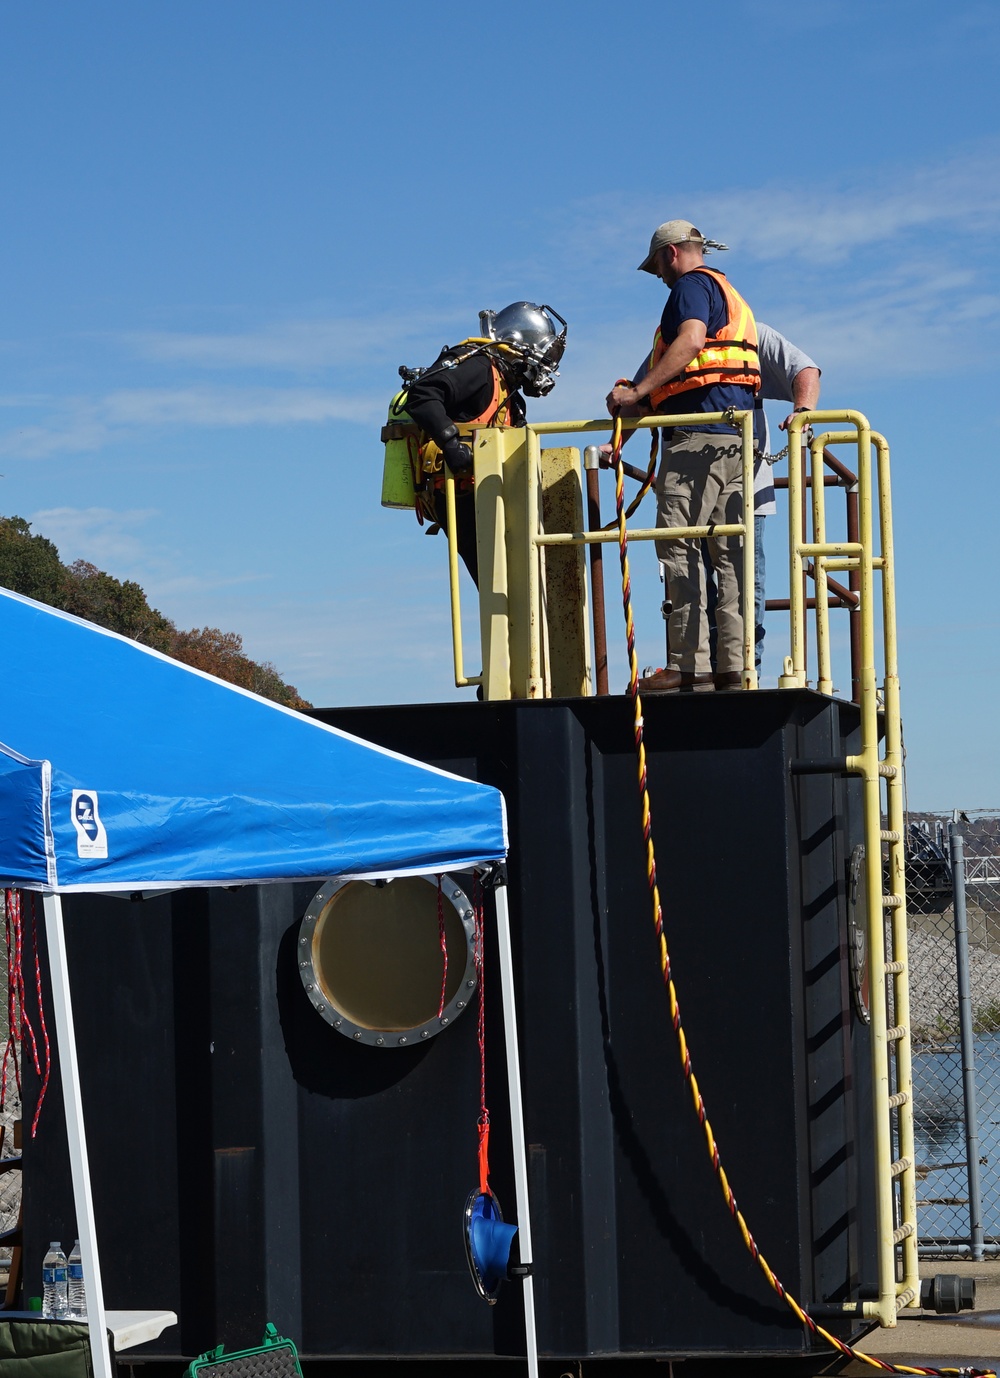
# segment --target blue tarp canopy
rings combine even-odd
[[[97,1244],[60,894],[75,891],[135,891],[297,879],[374,878],[452,870],[505,858],[505,808],[500,792],[382,749],[206,675],[115,634],[0,588],[0,649],[7,669],[0,697],[0,886],[42,890],[78,1234],[82,1251],[92,1361],[96,1378],[114,1378]],[[527,1183],[506,889],[495,891],[518,1205],[525,1256],[530,1257]],[[531,1277],[524,1283],[530,1378],[538,1375]]]
[[[370,878],[454,869],[506,856],[504,801],[498,791],[400,756],[260,698],[86,622],[0,588],[0,646],[7,670],[0,700],[0,885],[58,892],[127,890],[353,876]]]

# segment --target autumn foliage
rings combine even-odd
[[[271,662],[257,663],[244,654],[240,634],[208,627],[183,631],[148,603],[142,587],[134,581],[120,581],[85,560],[63,565],[56,546],[43,536],[32,534],[30,524],[21,517],[0,517],[0,585],[7,588],[100,625],[160,651],[194,667],[297,710],[311,707],[292,686],[285,683]]]

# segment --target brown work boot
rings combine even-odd
[[[739,671],[731,671],[727,672],[716,672],[713,677],[716,691],[739,690],[742,686],[742,673]]]
[[[667,667],[640,679],[638,685],[640,693],[648,693],[682,691],[686,692],[697,691],[703,686],[710,686],[714,680],[712,674],[696,674],[692,672],[686,672]]]

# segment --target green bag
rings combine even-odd
[[[222,1345],[193,1360],[186,1371],[189,1378],[302,1378],[296,1347],[291,1340],[279,1336],[274,1325],[269,1323],[266,1327],[264,1339],[258,1347],[226,1354]]]
[[[30,1320],[0,1319],[0,1373],[5,1378],[93,1378],[89,1337],[86,1325],[39,1319]]]

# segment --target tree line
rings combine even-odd
[[[209,627],[184,631],[149,604],[141,586],[133,580],[121,581],[83,559],[64,565],[54,543],[31,530],[31,523],[18,516],[0,517],[0,585],[21,594],[121,634],[194,667],[294,709],[311,708],[294,687],[284,682],[272,662],[256,662],[244,653],[240,634]]]

